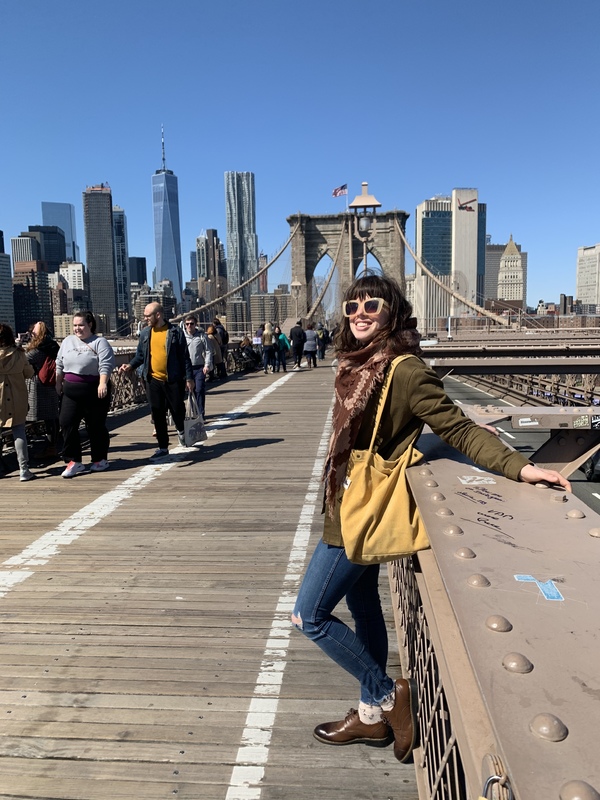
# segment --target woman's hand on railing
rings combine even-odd
[[[519,477],[521,481],[533,484],[545,482],[553,486],[560,486],[570,492],[572,491],[571,484],[565,477],[555,470],[549,470],[538,467],[532,464],[528,464],[522,468]]]

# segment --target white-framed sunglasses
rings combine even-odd
[[[388,303],[383,298],[369,298],[362,300],[343,301],[342,305],[342,312],[345,317],[351,317],[355,316],[361,312],[369,316],[374,316],[380,313],[384,307],[388,307]]]

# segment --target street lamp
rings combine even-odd
[[[296,320],[298,320],[298,304],[299,296],[302,285],[299,281],[295,280],[291,282],[291,291],[295,301]]]
[[[367,255],[368,249],[367,244],[374,237],[376,226],[376,209],[381,207],[381,203],[372,195],[368,195],[368,182],[362,182],[362,191],[361,195],[357,195],[353,201],[349,204],[349,208],[354,210],[354,236],[363,243],[363,257],[364,269],[365,275],[367,270]]]

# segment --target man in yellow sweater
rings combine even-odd
[[[148,397],[157,437],[158,448],[149,459],[158,460],[168,455],[168,442],[167,409],[171,412],[177,431],[180,445],[185,446],[184,427],[185,410],[184,406],[185,388],[193,392],[195,387],[192,366],[184,333],[181,329],[165,320],[163,307],[157,303],[151,303],[144,308],[144,318],[148,324],[141,332],[136,354],[128,364],[121,366],[121,371],[128,372],[142,365],[142,374],[148,388]]]

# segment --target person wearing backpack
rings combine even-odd
[[[29,410],[26,421],[44,421],[47,441],[46,447],[33,457],[41,460],[57,458],[59,447],[59,399],[55,389],[56,377],[56,359],[59,349],[59,345],[52,336],[46,324],[42,321],[38,321],[33,325],[31,339],[24,348],[28,362],[34,367],[35,375],[28,383],[28,394]]]

